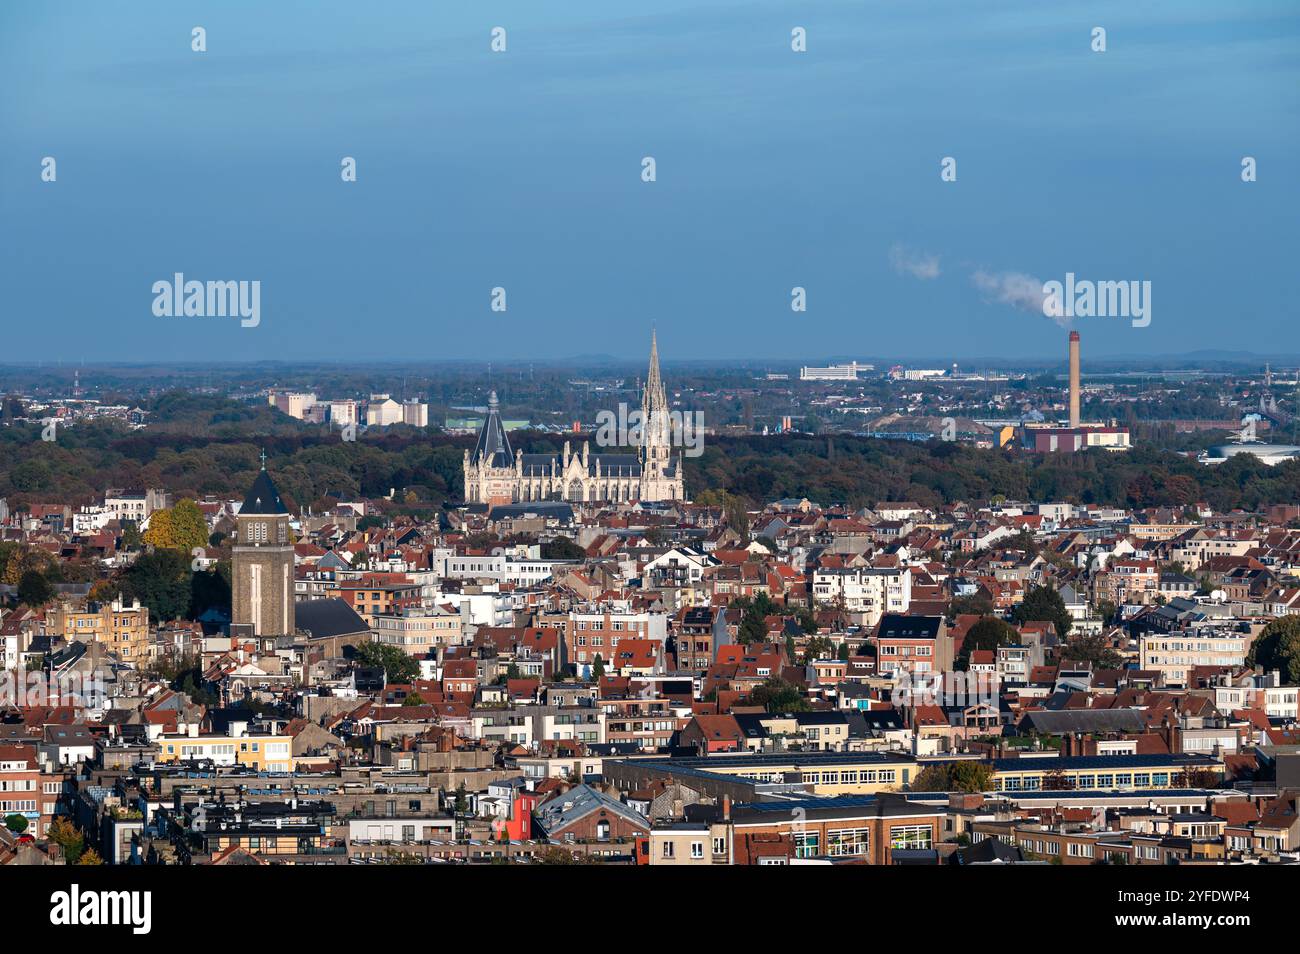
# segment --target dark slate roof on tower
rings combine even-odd
[[[497,394],[494,389],[489,396],[488,411],[470,459],[477,463],[486,462],[493,467],[510,467],[514,465],[513,455],[500,416]]]
[[[267,471],[262,469],[248,491],[240,511],[240,515],[257,514],[267,515],[289,513]]]

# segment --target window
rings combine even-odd
[[[834,830],[827,834],[827,853],[833,857],[863,855],[868,852],[869,844],[869,830],[864,828]]]
[[[932,845],[932,827],[928,825],[917,825],[915,826],[896,826],[890,830],[890,845],[892,849],[930,849]]]
[[[703,844],[702,842],[691,842],[691,859],[701,859],[704,857]]]
[[[662,846],[662,857],[666,859],[670,859],[674,857],[674,843],[670,841],[665,841]]]
[[[820,847],[819,832],[794,832],[795,856],[801,858],[811,858],[818,856]]]
[[[726,841],[725,837],[714,837],[712,840],[712,849],[714,855],[725,855],[727,852]]]

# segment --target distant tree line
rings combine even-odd
[[[296,506],[325,507],[340,496],[385,496],[396,490],[392,510],[429,511],[463,496],[461,460],[474,437],[400,428],[368,433],[348,444],[327,427],[295,421],[269,409],[211,396],[167,393],[154,400],[149,428],[134,432],[115,422],[81,424],[60,430],[56,442],[40,441],[39,425],[15,423],[0,430],[0,492],[14,507],[27,502],[65,501],[77,505],[96,500],[107,487],[164,487],[178,498],[242,494],[254,480],[264,448],[282,493]],[[701,457],[686,459],[687,493],[724,506],[733,522],[744,523],[746,510],[783,497],[807,497],[817,502],[868,506],[880,499],[911,500],[929,506],[1002,497],[1133,507],[1185,507],[1203,500],[1218,510],[1249,509],[1300,499],[1300,461],[1269,467],[1244,454],[1210,468],[1187,456],[1140,445],[1121,455],[1098,449],[1072,455],[1039,455],[1017,449],[990,450],[957,443],[888,441],[843,434],[709,437]],[[515,432],[511,443],[526,453],[558,453],[565,439],[536,432]]]

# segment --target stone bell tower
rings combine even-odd
[[[294,595],[294,552],[289,525],[290,515],[265,468],[265,453],[262,454],[262,468],[250,489],[236,518],[236,533],[233,545],[232,572],[232,633],[259,636],[293,635],[295,628]]]

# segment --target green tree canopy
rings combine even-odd
[[[186,616],[191,604],[191,572],[189,554],[179,549],[160,549],[150,553],[142,553],[122,575],[122,589],[124,598],[137,600],[149,609],[152,621],[169,621]]]
[[[585,550],[575,542],[567,537],[559,536],[542,544],[540,548],[541,558],[545,560],[581,560],[585,558]]]
[[[1101,634],[1090,635],[1078,634],[1064,642],[1057,653],[1062,660],[1091,663],[1094,669],[1110,669],[1121,668],[1124,663],[1124,657],[1114,649],[1107,638]]]
[[[1300,681],[1300,614],[1292,614],[1270,621],[1253,644],[1247,659],[1247,665],[1263,667],[1266,671],[1280,670],[1287,682],[1293,684]]]
[[[749,698],[751,704],[764,706],[769,713],[803,712],[810,708],[807,700],[796,686],[779,677],[773,677],[753,689]]]
[[[953,792],[976,793],[992,790],[993,784],[993,769],[988,763],[971,760],[961,760],[951,762],[931,764],[918,773],[911,785],[912,791],[927,792]]]
[[[970,653],[976,650],[996,650],[999,646],[1015,644],[1019,636],[1014,628],[1005,622],[994,617],[984,617],[973,625],[968,631],[955,661],[955,667],[960,670],[968,669]]]
[[[42,607],[52,601],[54,597],[54,589],[44,574],[34,570],[29,570],[23,574],[18,585],[17,592],[18,601],[33,609]]]
[[[742,597],[732,601],[729,608],[742,614],[738,628],[737,641],[744,646],[763,641],[767,638],[765,619],[775,611],[775,606],[766,592],[760,592],[754,597]]]
[[[958,615],[974,614],[982,616],[991,616],[995,612],[995,608],[990,598],[983,595],[977,595],[959,596],[952,599],[949,605],[948,618],[954,621]]]
[[[369,641],[357,648],[357,657],[362,664],[369,667],[381,667],[385,672],[388,683],[408,683],[419,676],[420,668],[417,660],[398,647]]]
[[[1011,615],[1014,621],[1021,624],[1032,621],[1049,621],[1055,624],[1058,637],[1063,640],[1069,634],[1073,621],[1059,592],[1050,586],[1031,586],[1020,604],[1013,608]]]

